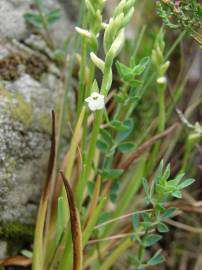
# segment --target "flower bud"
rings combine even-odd
[[[125,38],[124,31],[124,29],[122,29],[119,33],[118,35],[112,44],[110,48],[109,53],[111,53],[111,54],[113,58],[114,59],[119,53],[123,46]]]
[[[95,65],[97,67],[103,72],[104,72],[104,68],[105,64],[103,60],[98,57],[92,52],[91,51],[90,56],[92,61]]]
[[[120,15],[115,18],[116,19],[111,18],[107,27],[106,28],[104,35],[104,47],[105,53],[107,53],[116,37],[118,32],[119,32],[122,26],[124,18],[124,14],[122,12]]]
[[[79,27],[75,27],[75,30],[81,35],[85,37],[90,38],[92,37],[92,34],[88,31]]]
[[[160,69],[162,74],[165,74],[168,68],[169,68],[170,62],[171,61],[167,61],[167,62],[162,65],[161,65]]]

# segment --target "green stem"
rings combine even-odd
[[[93,161],[96,148],[96,144],[98,135],[104,112],[104,110],[99,110],[94,113],[94,119],[93,128],[90,141],[89,144],[89,148],[86,162],[84,170],[84,172],[82,172],[82,176],[79,182],[77,192],[77,196],[78,194],[80,195],[76,197],[79,198],[79,202],[78,207],[80,207],[82,202],[82,200],[87,182],[88,180],[92,165],[92,161]],[[101,88],[101,93],[106,96],[108,92],[109,88],[109,81],[112,63],[113,61],[111,57],[106,57],[105,66],[103,78]]]
[[[166,86],[164,83],[163,85],[159,85],[158,91],[159,105],[159,122],[158,129],[159,133],[164,131],[165,127],[165,90]]]
[[[178,45],[184,37],[186,33],[185,29],[182,33],[181,31],[181,33],[170,48],[166,55],[165,56],[165,60],[167,60]]]
[[[125,251],[132,245],[133,245],[133,241],[129,238],[127,239],[120,244],[109,256],[104,262],[101,267],[98,268],[98,270],[106,270],[110,269],[110,268]]]
[[[116,218],[122,215],[127,208],[130,204],[134,197],[136,192],[137,192],[140,187],[142,183],[142,179],[144,172],[145,164],[146,158],[147,160],[147,155],[144,155],[140,160],[137,166],[135,167],[134,174],[133,178],[131,179],[127,185],[124,190],[124,192],[121,197],[116,208],[116,209],[112,215],[112,219]],[[106,237],[112,230],[114,230],[118,223],[111,224],[111,223],[107,225],[106,226],[102,235],[102,237]]]
[[[160,133],[164,131],[165,127],[166,118],[165,113],[165,94],[166,84],[162,84],[164,85],[158,85],[158,95],[159,111],[158,128],[158,133]],[[152,151],[151,154],[147,169],[148,174],[152,171],[155,163],[157,159],[159,148],[160,146],[160,142],[157,142],[154,146]]]
[[[84,118],[83,124],[83,128],[82,145],[82,154],[83,164],[85,164],[85,160],[87,145],[87,140],[88,128],[87,124],[88,116],[88,112],[86,111]],[[90,62],[90,69],[88,81],[86,87],[85,94],[84,92],[84,97],[86,98],[90,95],[95,71],[95,67],[93,63],[94,62]]]
[[[89,148],[86,164],[84,164],[83,169],[82,175],[77,188],[77,199],[78,207],[80,207],[82,202],[82,200],[87,182],[88,182],[88,178],[90,173],[91,168],[93,159],[94,159],[94,155],[96,147],[97,137],[99,132],[100,124],[102,120],[103,112],[103,110],[98,110],[100,111],[96,111],[94,115],[95,115],[94,123],[92,132],[91,139],[89,144]]]
[[[42,22],[45,32],[46,36],[46,40],[48,45],[51,49],[54,49],[55,45],[54,47],[54,43],[49,31],[48,23],[45,15],[43,12],[43,11],[38,3],[39,2],[35,0],[35,3],[39,12],[39,14],[41,18]]]
[[[82,38],[82,44],[81,61],[80,65],[79,82],[79,91],[78,95],[77,112],[77,117],[79,116],[83,103],[84,96],[85,82],[86,61],[87,52],[87,48],[86,39],[84,38]]]

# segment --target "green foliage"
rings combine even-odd
[[[40,14],[37,14],[29,12],[24,15],[24,17],[28,22],[34,26],[39,28],[43,27],[43,19]],[[46,21],[48,26],[50,26],[52,25],[59,20],[60,16],[60,9],[55,9],[44,13],[44,18]]]
[[[135,79],[136,77],[142,75],[143,71],[144,72],[150,61],[150,58],[148,57],[144,57],[138,64],[132,63],[131,62],[132,66],[129,67],[123,64],[118,61],[116,62],[116,66],[118,73],[120,77],[123,81],[124,82],[131,87],[136,87],[141,85],[141,81]]]
[[[36,9],[38,9],[36,11],[32,12],[28,12],[24,14],[24,17],[26,21],[35,27],[39,29],[43,29],[45,33],[45,38],[48,46],[52,49],[54,49],[54,41],[53,41],[50,33],[49,32],[49,28],[60,19],[60,9],[55,9],[49,10],[47,11],[45,6],[44,4],[44,0],[35,0]]]
[[[200,44],[202,44],[202,40],[200,34],[195,31],[201,28],[201,15],[202,5],[196,0],[191,0],[179,1],[177,2],[172,0],[166,1],[162,0],[156,2],[157,12],[157,13],[162,19],[165,25],[171,28],[176,29],[180,29],[184,30],[194,38]]]
[[[144,246],[145,247],[149,247],[153,245],[159,241],[162,237],[160,235],[156,234],[149,234],[145,236],[142,242]]]
[[[134,150],[135,146],[135,144],[133,143],[127,142],[126,142],[119,144],[118,149],[118,151],[120,151],[122,153],[126,153],[132,150]]]
[[[163,171],[163,160],[159,166],[157,174],[154,181],[153,180],[150,186],[148,182],[145,178],[142,181],[145,194],[145,200],[146,204],[152,205],[152,211],[148,213],[144,212],[141,214],[134,214],[132,221],[133,226],[134,230],[135,240],[137,240],[139,244],[139,250],[135,265],[136,265],[137,269],[141,269],[141,267],[147,267],[153,265],[158,264],[164,261],[164,257],[160,255],[160,251],[154,254],[154,255],[148,262],[144,263],[144,249],[155,245],[158,241],[162,239],[162,236],[156,233],[153,233],[154,230],[162,234],[163,234],[169,231],[168,227],[165,223],[167,218],[172,217],[176,210],[176,208],[165,208],[166,202],[167,204],[172,197],[180,197],[179,194],[181,195],[181,189],[182,189],[192,184],[194,181],[193,179],[189,179],[183,180],[184,174],[177,175],[174,179],[170,179],[170,164]],[[142,237],[139,236],[141,231],[143,233]]]
[[[60,16],[60,9],[53,9],[53,10],[46,12],[43,13],[43,19],[42,16],[40,14],[36,14],[36,13],[29,12],[24,15],[24,17],[28,22],[34,26],[39,28],[43,27],[43,20],[46,20],[48,26],[50,26],[52,25],[59,20]]]
[[[154,266],[162,263],[162,261],[163,263],[165,259],[164,256],[161,255],[161,250],[158,250],[148,262],[147,265],[150,266]]]
[[[106,270],[116,267],[117,258],[135,243],[136,255],[132,256],[130,250],[129,262],[136,269],[146,269],[162,263],[165,259],[161,250],[156,249],[156,244],[160,245],[165,233],[169,231],[167,221],[175,215],[176,208],[168,208],[168,203],[174,198],[182,198],[182,189],[187,187],[195,181],[191,178],[183,180],[184,174],[172,176],[169,164],[164,170],[163,161],[157,169],[158,162],[164,155],[169,158],[165,149],[169,148],[167,140],[162,140],[171,134],[165,130],[168,118],[166,110],[171,105],[166,103],[165,93],[167,84],[166,73],[170,64],[167,60],[169,52],[166,56],[166,40],[163,28],[157,33],[152,33],[154,42],[145,54],[142,31],[139,40],[129,41],[132,52],[126,64],[126,59],[121,55],[120,59],[115,61],[123,46],[125,41],[124,31],[133,14],[135,0],[121,0],[117,5],[110,19],[103,19],[104,0],[84,0],[82,4],[79,24],[82,28],[76,26],[77,35],[70,50],[67,54],[73,60],[76,53],[78,61],[75,66],[76,79],[79,73],[78,89],[75,83],[77,101],[76,118],[71,110],[70,122],[75,126],[70,146],[62,167],[69,184],[68,188],[72,203],[76,197],[74,205],[74,217],[70,228],[69,211],[71,216],[72,207],[68,209],[64,194],[64,186],[61,193],[52,191],[47,197],[47,207],[42,214],[50,219],[43,223],[38,219],[41,229],[41,244],[44,248],[44,255],[40,253],[44,269],[54,268],[59,270],[72,269],[72,260],[75,256],[76,246],[72,251],[72,242],[78,245],[80,254],[86,256],[83,268]],[[35,0],[37,12],[25,14],[25,18],[38,29],[43,27],[48,37],[48,28],[59,19],[59,10],[46,11],[43,0]],[[157,1],[157,9],[165,24],[173,28],[179,29],[182,25],[180,20],[174,21],[169,13],[171,1]],[[95,111],[85,110],[85,99],[90,96],[93,91],[101,94],[106,103],[102,109]],[[141,202],[144,210],[126,214],[130,209],[137,206],[136,197],[142,183],[144,192]],[[83,234],[78,241],[73,222],[79,217],[81,221],[82,230],[77,223],[77,230]],[[132,215],[132,231],[121,232],[119,228],[131,228],[125,219]],[[71,68],[65,81],[65,89],[69,89],[70,79],[73,73]],[[65,108],[72,104],[65,101],[61,117],[66,114]],[[60,187],[58,179],[53,179],[53,186]],[[159,113],[156,114],[156,98],[158,98]],[[57,175],[58,162],[56,162],[54,175]],[[64,70],[62,66],[60,76],[64,79]],[[113,74],[113,68],[114,62],[117,73]],[[100,77],[95,73],[98,67]],[[190,16],[190,11],[186,11],[186,16]],[[188,20],[183,26],[188,28]],[[65,54],[61,54],[66,64]],[[59,136],[62,128],[58,124],[59,128]],[[180,4],[180,8],[184,8],[184,4]],[[124,223],[119,225],[119,219]],[[190,27],[197,27],[196,23]],[[180,42],[180,37],[175,44]],[[170,51],[174,51],[175,45]],[[99,55],[100,50],[104,53]],[[78,270],[82,268],[81,263]],[[74,236],[71,230],[73,228]],[[147,178],[151,179],[150,183]]]

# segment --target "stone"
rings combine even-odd
[[[7,250],[7,242],[5,241],[0,241],[0,259],[2,259],[6,256]]]
[[[4,38],[14,38],[19,40],[25,37],[27,33],[27,30],[26,23],[23,16],[25,12],[29,9],[29,2],[27,1],[19,1],[1,0],[0,3],[0,33],[1,39]]]
[[[34,29],[28,25],[24,18],[24,14],[32,9],[33,0],[0,0],[0,110],[0,224],[0,258],[10,255],[16,255],[21,249],[21,244],[18,246],[13,239],[20,238],[22,247],[28,233],[28,241],[31,243],[33,235],[33,228],[36,221],[36,217],[39,199],[47,171],[47,165],[50,147],[51,119],[51,110],[55,108],[56,114],[59,110],[63,91],[63,83],[60,78],[60,72],[55,64],[50,60],[51,50],[47,46],[39,31],[31,31]],[[50,28],[51,35],[53,36],[56,46],[63,47],[63,43],[71,32],[73,28],[73,24],[68,14],[73,12],[66,6],[65,11],[63,1],[45,0],[47,9],[61,8],[61,16],[58,22]],[[6,253],[10,248],[11,241],[15,251],[10,253]],[[32,46],[34,42],[36,46]]]
[[[62,90],[62,84],[58,76],[56,67],[52,64],[48,63],[48,68],[43,71],[39,80],[35,78],[35,65],[32,66],[33,70],[29,74],[25,72],[27,69],[26,65],[28,62],[24,61],[20,62],[22,58],[29,59],[29,57],[35,57],[35,55],[27,55],[23,52],[18,51],[18,64],[23,67],[13,80],[1,80],[0,89],[0,189],[0,220],[4,222],[18,222],[24,224],[34,224],[36,216],[37,205],[45,177],[50,145],[51,115],[51,110],[58,107],[61,98]],[[7,55],[0,63],[6,59],[15,59],[15,49],[10,55]],[[18,68],[17,64],[12,60],[11,64],[15,63],[16,71]],[[7,70],[9,69],[9,64]]]

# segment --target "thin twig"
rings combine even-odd
[[[134,215],[135,214],[139,214],[147,212],[151,212],[152,210],[153,209],[148,209],[146,210],[138,211],[130,213],[127,214],[113,219],[109,220],[94,227],[94,229],[97,229],[113,222],[123,220]]]
[[[125,170],[129,168],[133,162],[137,159],[151,146],[159,140],[162,139],[167,136],[174,132],[179,126],[179,123],[177,122],[163,132],[157,135],[156,135],[144,143],[136,150],[124,161],[117,167]]]
[[[129,233],[127,233],[115,235],[108,237],[99,239],[93,240],[88,241],[88,244],[94,244],[100,242],[114,240],[123,238],[128,237],[134,236],[136,234],[133,232]],[[141,232],[137,235],[144,235],[145,232],[143,231],[144,232]],[[152,232],[155,230],[151,230],[148,232]]]
[[[167,219],[166,222],[170,225],[183,230],[193,233],[198,234],[202,234],[202,228],[195,228],[191,226],[184,224],[181,223],[170,219]]]

